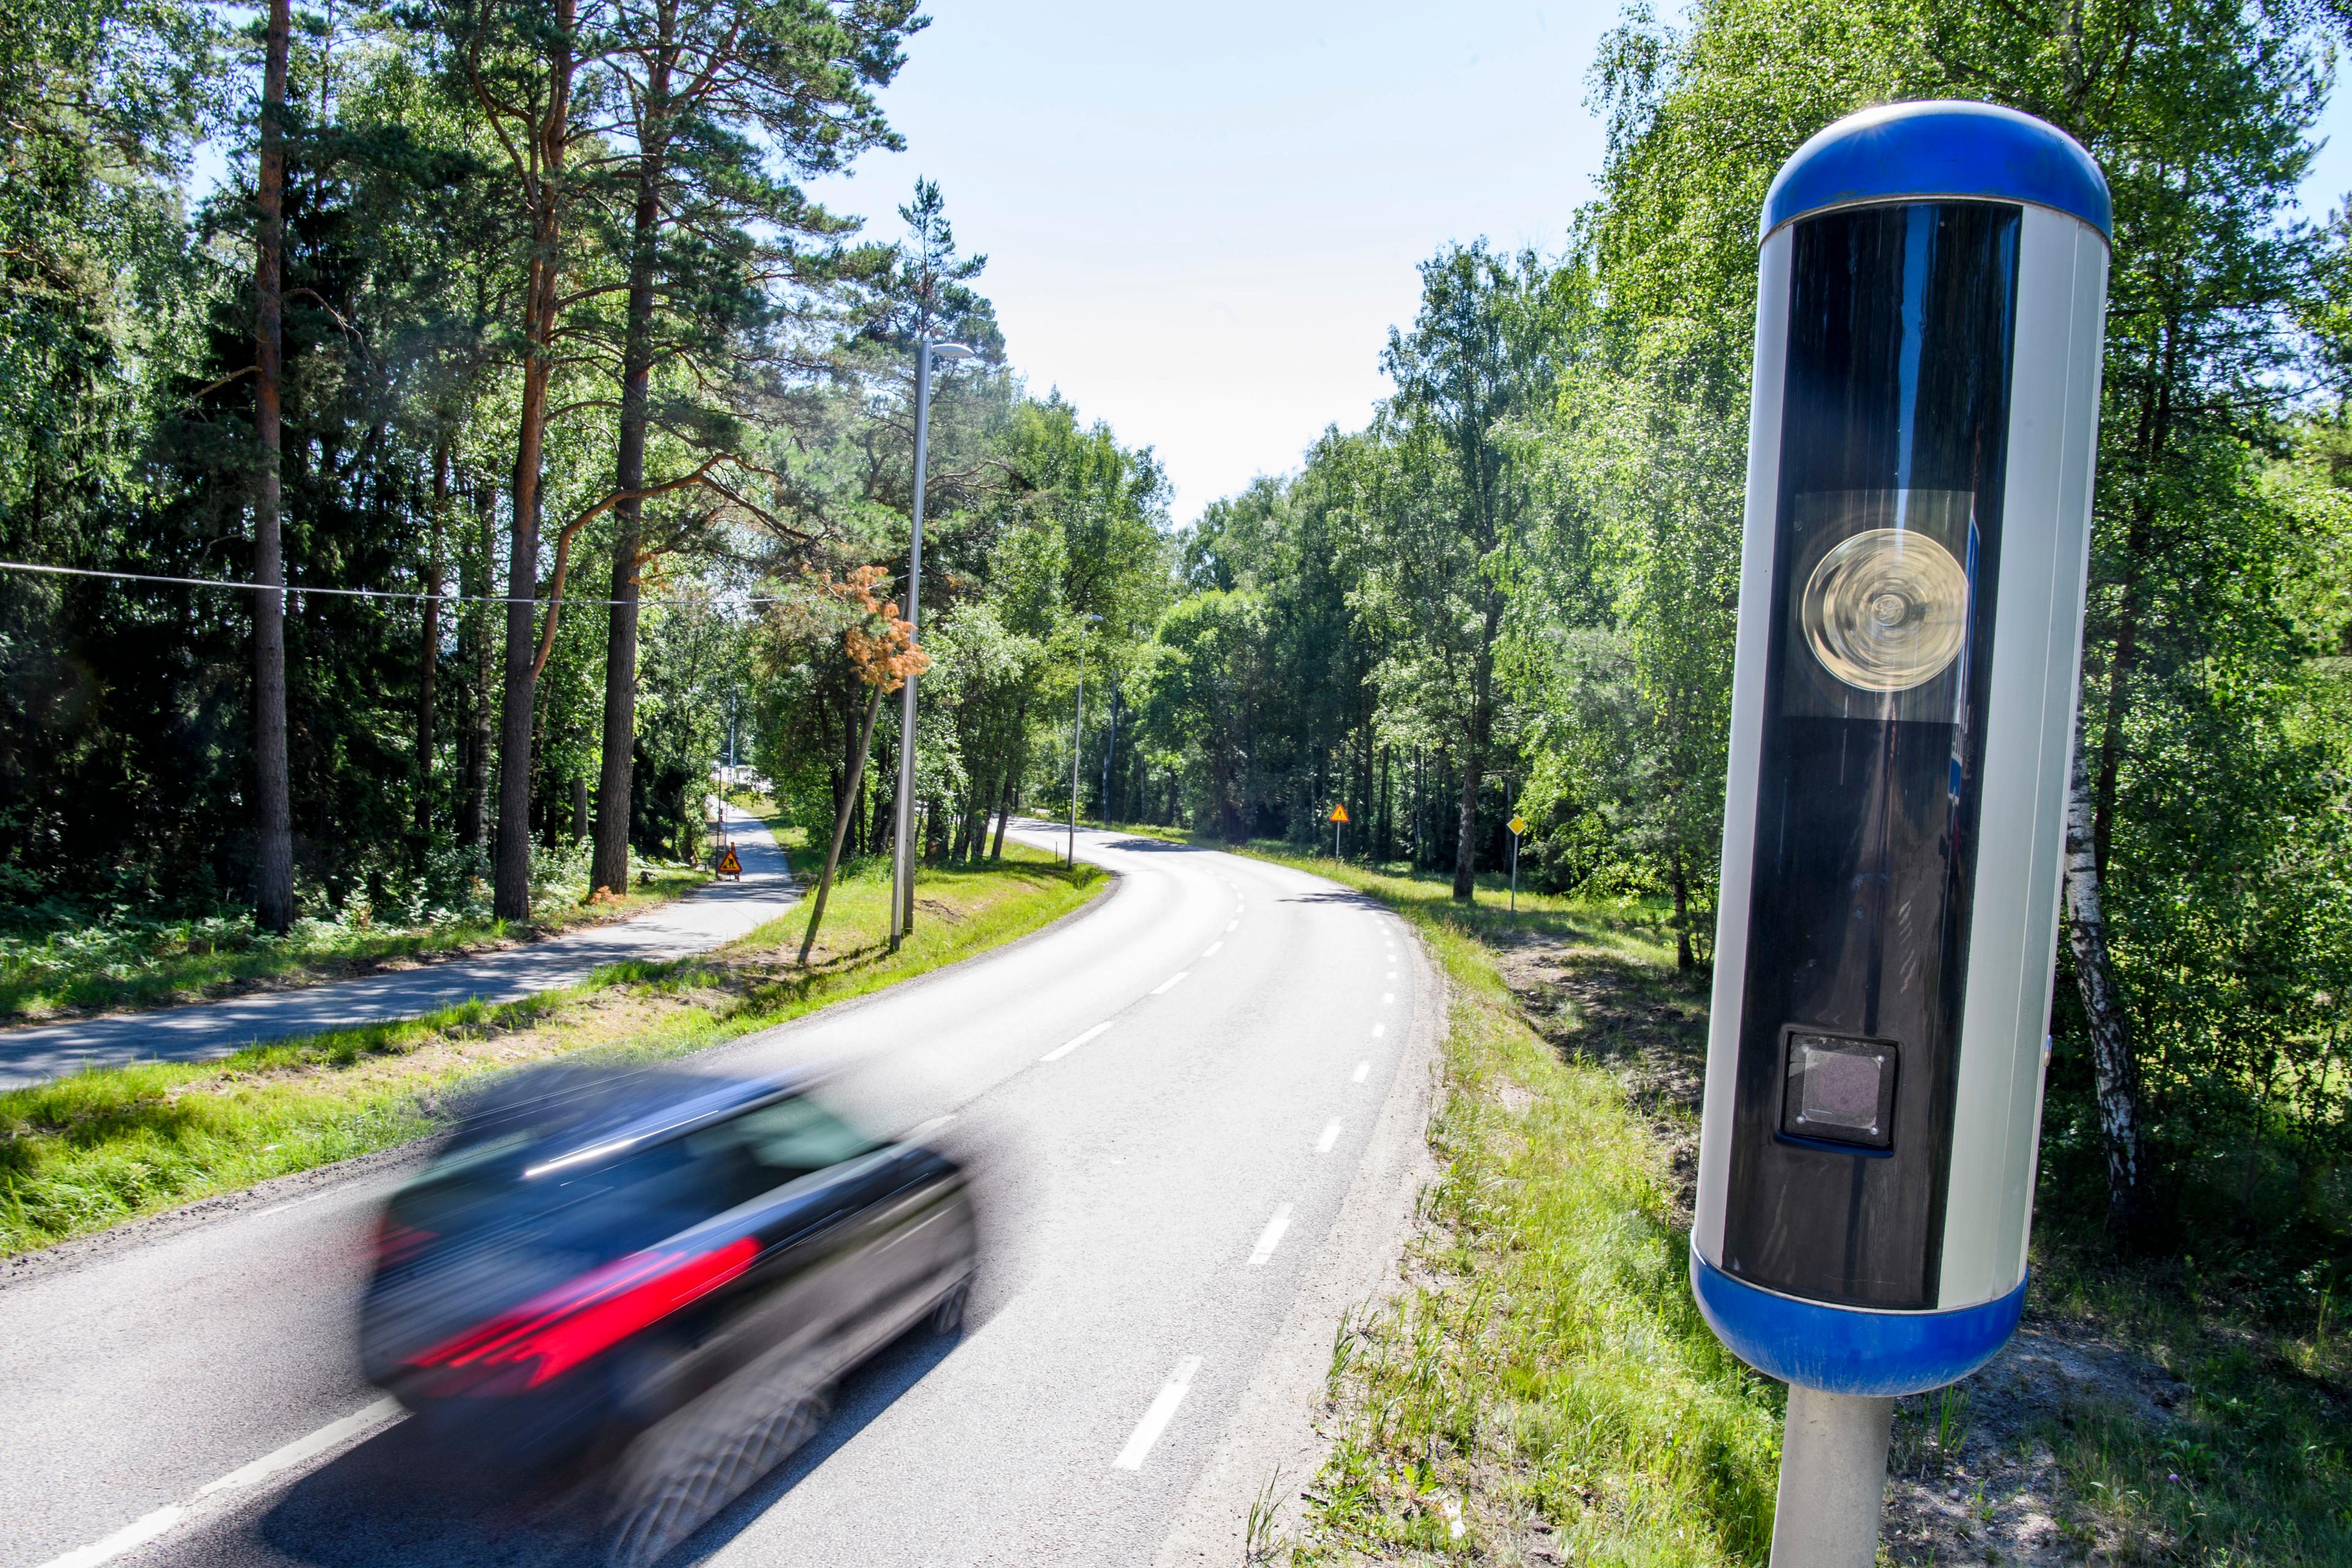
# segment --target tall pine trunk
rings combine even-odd
[[[288,764],[281,507],[282,256],[283,252],[284,134],[290,30],[290,0],[270,0],[267,24],[264,91],[260,115],[257,202],[258,213],[256,288],[257,435],[260,469],[255,511],[254,562],[254,726],[257,777],[257,843],[256,919],[261,929],[283,934],[295,916],[290,833],[290,794]]]
[[[420,837],[429,836],[432,823],[432,787],[436,742],[436,688],[441,635],[440,614],[445,572],[446,519],[449,498],[450,452],[446,437],[436,447],[425,597],[424,601],[419,654],[418,702],[415,743],[415,824]]]
[[[554,337],[560,312],[562,187],[565,173],[572,69],[572,34],[576,20],[575,0],[554,0],[551,19],[558,36],[548,65],[548,103],[536,129],[530,258],[523,311],[524,350],[510,538],[493,910],[501,919],[524,920],[530,914],[530,841],[531,746],[534,726],[537,575],[545,431],[554,363]]]
[[[648,426],[656,262],[664,163],[662,129],[666,126],[669,89],[668,55],[662,51],[646,86],[635,209],[622,366],[615,488],[625,498],[614,504],[614,576],[609,622],[600,773],[592,886],[625,891],[633,773],[641,563],[641,516]],[[666,5],[660,9],[660,24],[666,36],[674,20],[674,8]]]
[[[2095,791],[2090,781],[2079,721],[2068,797],[2063,886],[2068,937],[2091,1038],[2096,1106],[2107,1167],[2110,1233],[2122,1242],[2140,1238],[2150,1213],[2147,1167],[2141,1152],[2137,1077],[2124,1012],[2114,987],[2104,920],[2102,876],[2097,853]]]
[[[488,481],[478,481],[472,495],[477,531],[468,552],[471,575],[478,598],[469,610],[466,667],[468,723],[464,797],[459,820],[459,840],[469,848],[480,849],[488,843],[494,710],[494,658],[493,605],[497,589],[493,491]]]

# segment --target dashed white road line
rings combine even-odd
[[[1248,1259],[1249,1267],[1259,1267],[1266,1263],[1279,1244],[1290,1223],[1293,1206],[1286,1203],[1277,1207],[1258,1239]]]
[[[1394,997],[1393,993],[1383,992],[1381,998],[1382,1005],[1393,1005]]]
[[[1080,1047],[1099,1037],[1111,1027],[1111,1024],[1107,1021],[1087,1030],[1039,1058],[1041,1062],[1049,1063],[1061,1059]]]
[[[1236,919],[1228,923],[1225,929],[1226,932],[1230,933],[1236,930],[1240,921]]]
[[[1371,1026],[1370,1035],[1374,1038],[1380,1038],[1383,1037],[1385,1032],[1385,1024],[1381,1022],[1375,1022]]]
[[[1133,1431],[1127,1443],[1113,1462],[1116,1468],[1139,1470],[1153,1446],[1169,1425],[1188,1393],[1191,1381],[1199,1372],[1202,1358],[1192,1355],[1181,1360]]]
[[[1335,1146],[1342,1128],[1342,1122],[1335,1119],[1325,1127],[1316,1144],[1316,1153],[1320,1154],[1328,1153]]]
[[[1366,1061],[1359,1063],[1351,1076],[1351,1081],[1360,1084],[1365,1082],[1368,1078],[1371,1063]]]
[[[1213,956],[1219,952],[1223,944],[1222,940],[1211,944],[1201,955],[1203,959]]]
[[[1157,995],[1166,993],[1182,981],[1189,974],[1189,971],[1183,971],[1176,973],[1151,990],[1150,994]]]
[[[405,1415],[397,1400],[387,1396],[339,1421],[333,1422],[202,1487],[184,1501],[158,1509],[102,1539],[53,1559],[43,1568],[93,1568],[157,1539],[226,1494],[250,1488],[278,1473],[305,1462],[353,1437],[402,1418]]]

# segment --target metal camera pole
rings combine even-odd
[[[1832,1394],[1797,1384],[1790,1384],[1770,1562],[1778,1568],[1873,1568],[1876,1554],[1895,1399]]]
[[[1075,830],[1077,813],[1080,747],[1082,737],[1086,637],[1087,626],[1101,619],[1098,615],[1088,614],[1079,620],[1079,660],[1076,707],[1074,712],[1071,771],[1071,790],[1067,837],[1067,861],[1075,868]]]
[[[913,868],[910,840],[913,832],[917,710],[917,677],[910,671],[902,686],[900,752],[893,840],[893,890],[889,946],[895,952],[912,928],[914,910]],[[916,633],[919,626],[924,507],[927,483],[927,444],[932,354],[951,362],[970,356],[971,351],[958,343],[934,343],[927,334],[919,335],[917,346],[917,416],[915,433],[909,567],[905,596],[905,616],[909,627],[909,649],[920,645]]]

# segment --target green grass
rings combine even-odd
[[[1769,1552],[1783,1394],[1722,1351],[1690,1301],[1674,1153],[1690,1152],[1707,997],[1700,983],[1675,973],[1666,910],[1654,902],[1592,904],[1523,893],[1516,923],[1483,882],[1477,906],[1454,905],[1446,882],[1254,847],[1247,850],[1362,889],[1412,919],[1452,987],[1442,1062],[1447,1096],[1431,1132],[1442,1166],[1399,1300],[1340,1334],[1330,1369],[1332,1451],[1295,1559],[1300,1563],[1528,1560],[1589,1563],[1764,1563]],[[2056,1480],[2046,1497],[2071,1559],[2203,1568],[2352,1564],[2352,1352],[2340,1303],[2306,1324],[2269,1323],[2168,1260],[2119,1261],[2097,1241],[2045,1222],[2037,1238],[2028,1324],[2168,1372],[2184,1385],[2173,1408],[2155,1414],[2117,1383],[2039,1382],[1998,1439],[2021,1463],[2044,1454]],[[1978,1379],[1905,1405],[1896,1469],[1944,1493],[1948,1459],[2009,1373],[1998,1362]],[[1565,1006],[1533,1020],[1500,972],[1538,934]],[[1882,1548],[1881,1563],[1988,1561],[1985,1540],[1948,1541],[1962,1555]],[[1452,1535],[1446,1502],[1461,1509],[1465,1534]]]
[[[2162,1421],[2095,1389],[2069,1391],[2037,1420],[2032,1435],[2056,1456],[2070,1495],[2066,1521],[2076,1539],[2117,1559],[2210,1567],[2252,1563],[2300,1568],[2352,1563],[2352,1346],[2325,1315],[2301,1327],[2262,1322],[2221,1301],[2205,1302],[2164,1266],[2131,1265],[2073,1238],[2048,1234],[2037,1243],[2030,1321],[2053,1323],[2128,1346],[2187,1384],[2186,1394]]]
[[[587,907],[572,896],[542,896],[528,927],[485,918],[451,918],[408,923],[379,919],[355,901],[331,919],[304,919],[283,937],[258,931],[249,914],[163,920],[122,918],[28,935],[0,935],[0,1022],[27,1021],[76,1012],[161,1006],[223,994],[267,981],[310,981],[339,977],[391,962],[415,960],[521,937],[551,933],[579,923],[627,917],[682,895],[709,880],[708,872],[684,868],[657,868],[623,900]]]
[[[1298,1563],[1510,1560],[1536,1541],[1574,1563],[1761,1563],[1769,1544],[1782,1395],[1724,1352],[1697,1314],[1685,1285],[1687,1237],[1674,1219],[1664,1148],[1614,1070],[1558,1051],[1531,1028],[1496,968],[1496,946],[1513,928],[1503,908],[1454,905],[1445,881],[1260,850],[1252,851],[1361,889],[1411,919],[1448,980],[1450,998],[1442,1058],[1446,1095],[1430,1132],[1443,1166],[1408,1267],[1409,1288],[1389,1306],[1348,1324],[1336,1342],[1329,1374],[1333,1451],[1314,1489],[1307,1537],[1293,1547]],[[1644,904],[1585,903],[1522,894],[1518,930],[1542,930],[1677,990],[1656,910]]]
[[[1081,907],[1108,886],[1108,875],[1087,866],[1065,871],[1038,852],[1010,845],[1003,862],[922,872],[915,931],[895,955],[887,949],[887,862],[853,862],[837,882],[819,945],[805,970],[793,961],[807,920],[803,904],[720,952],[670,964],[616,964],[576,986],[496,1007],[472,1004],[423,1019],[254,1047],[216,1062],[97,1069],[44,1086],[0,1093],[0,1257],[36,1248],[210,1195],[416,1140],[444,1126],[442,1109],[451,1089],[503,1067],[591,1049],[650,1059],[701,1049],[919,975],[1019,937]]]

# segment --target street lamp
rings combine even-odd
[[[903,682],[899,768],[894,842],[893,901],[889,942],[893,952],[898,950],[904,935],[911,931],[914,902],[913,865],[909,845],[914,822],[915,745],[917,714],[916,677],[910,672]],[[919,335],[917,348],[917,418],[915,431],[911,546],[905,597],[905,616],[910,627],[910,647],[919,642],[914,632],[919,622],[923,513],[927,479],[927,442],[931,367],[933,356],[950,363],[973,356],[974,351],[960,343],[933,342],[927,332]]]
[[[1080,656],[1073,732],[1071,769],[1071,798],[1067,841],[1067,858],[1071,867],[1075,867],[1075,829],[1077,806],[1080,743],[1082,736],[1086,635],[1087,626],[1102,619],[1099,615],[1087,614],[1079,622],[1078,640]]]

